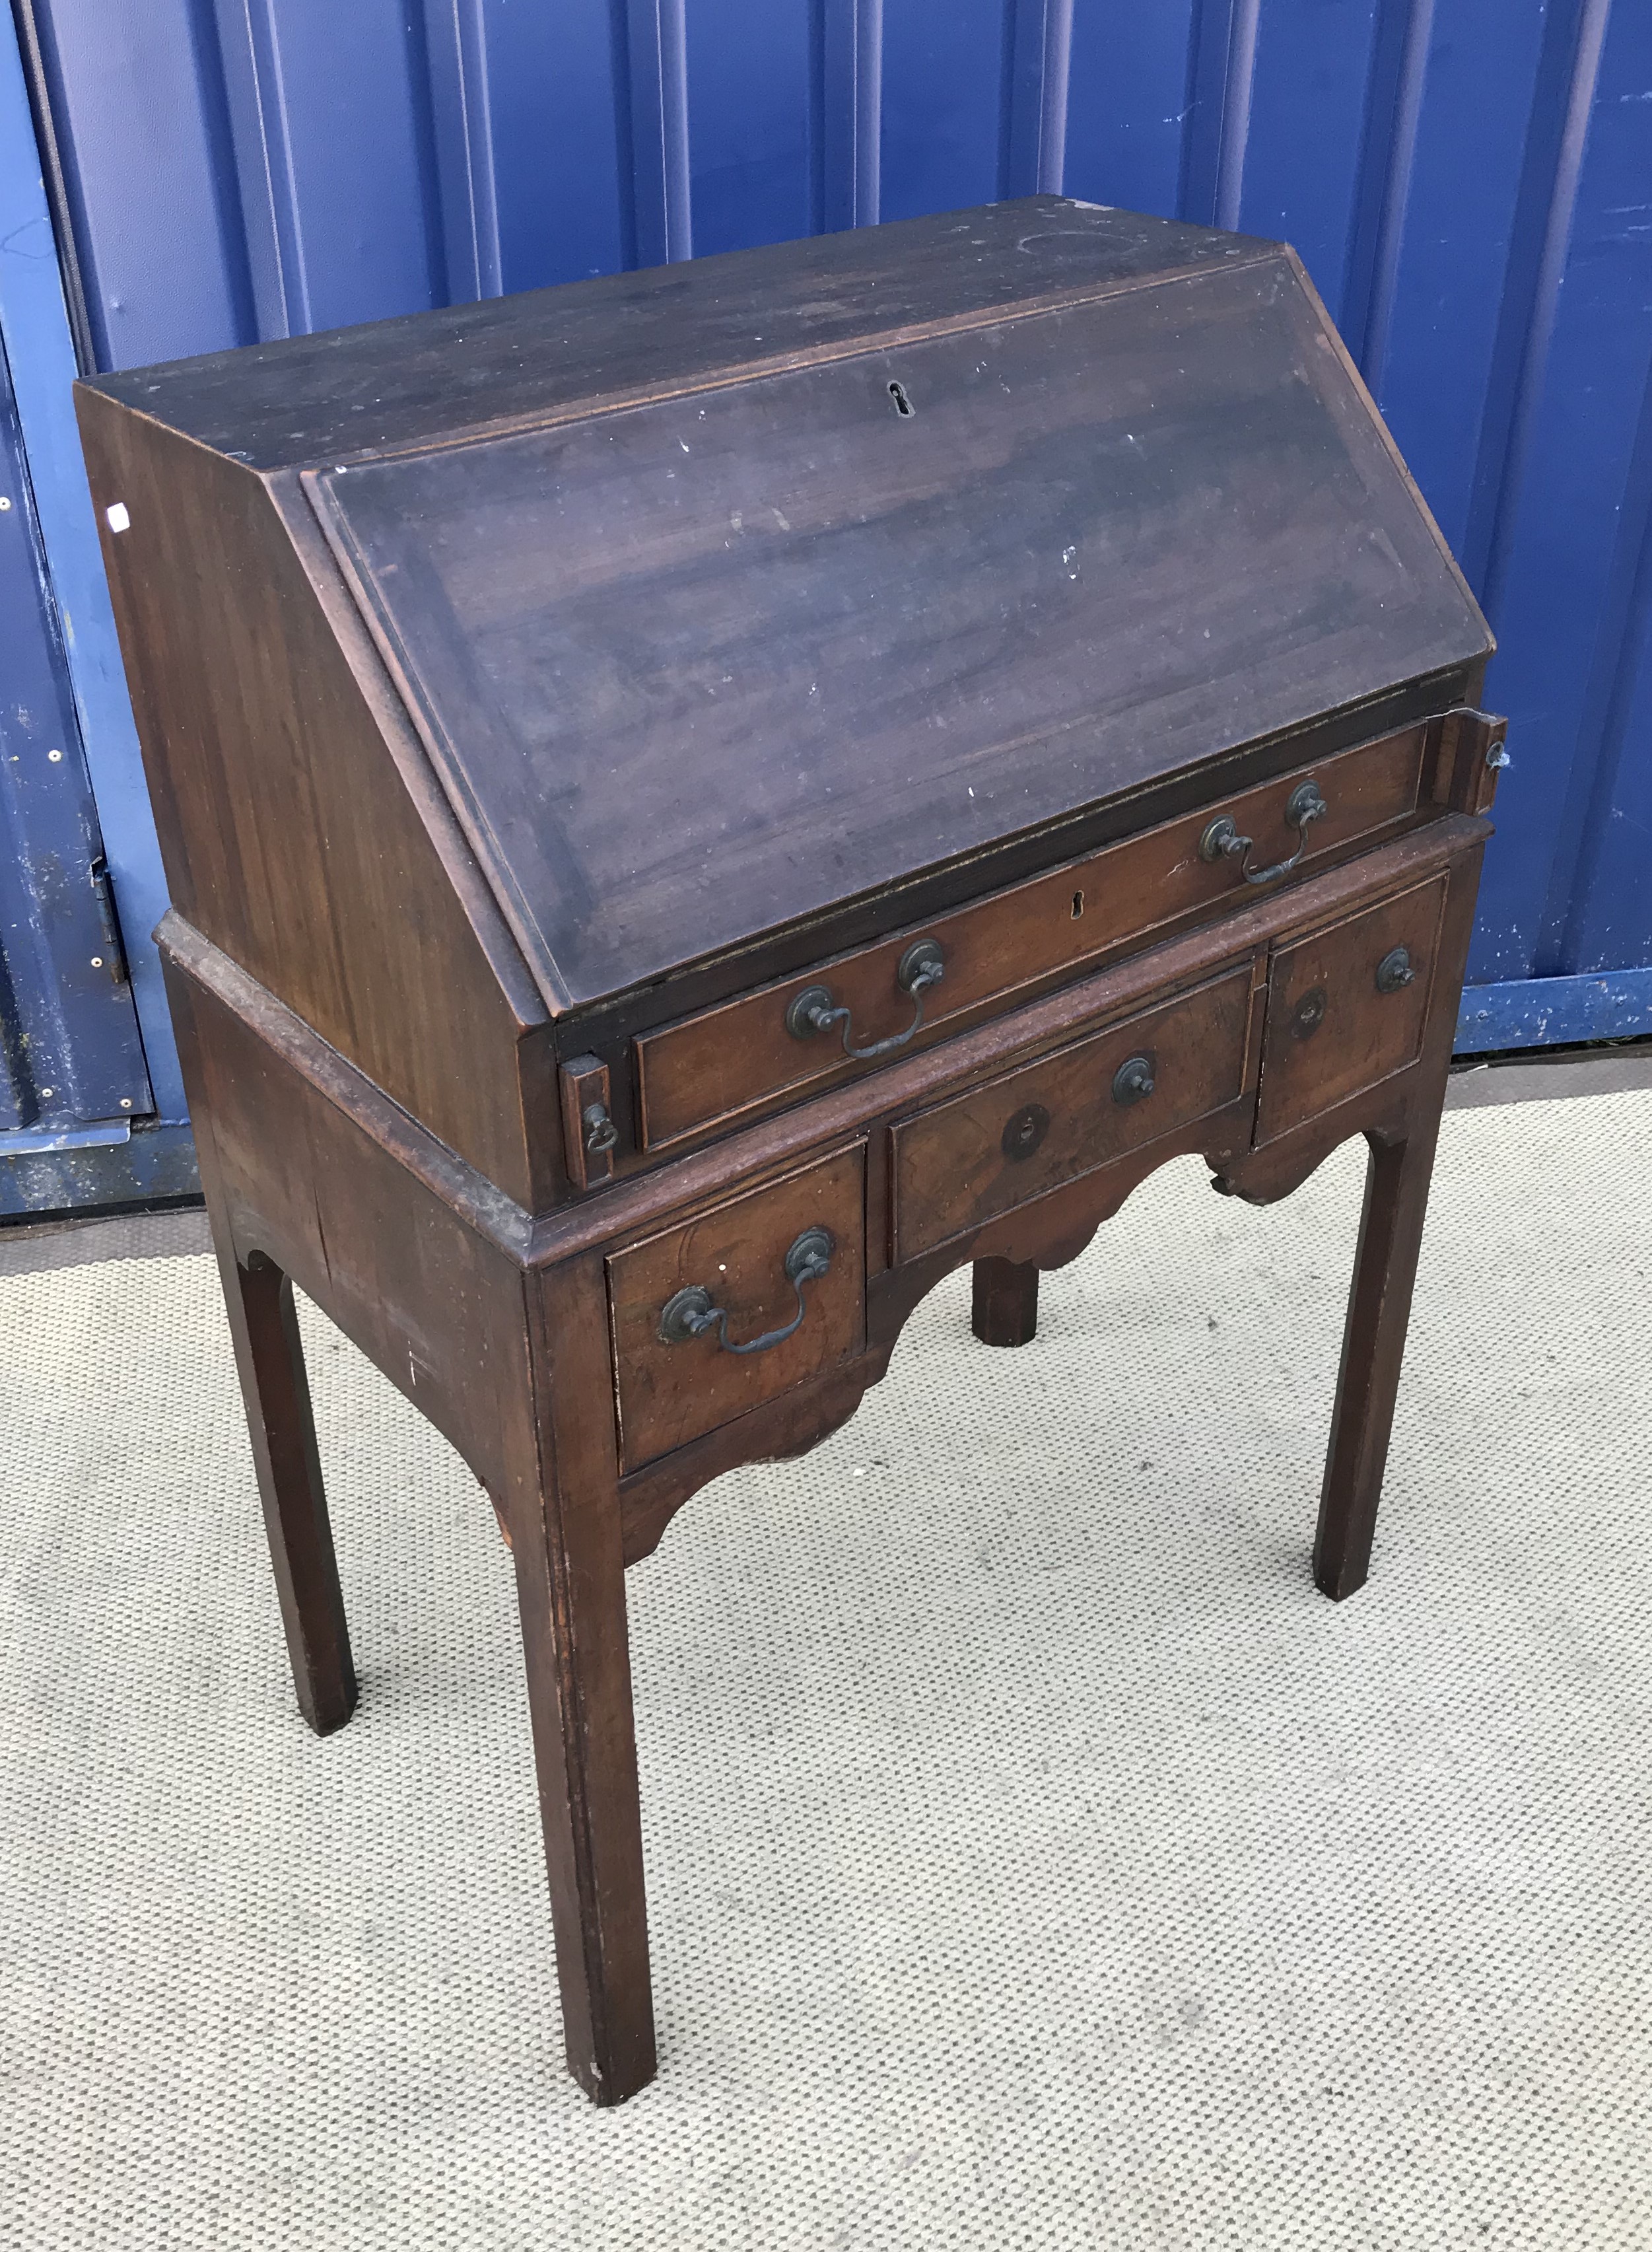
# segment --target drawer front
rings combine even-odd
[[[1253,970],[1249,963],[1167,1004],[1150,1009],[898,1126],[893,1134],[896,1257],[911,1259],[1238,1099],[1245,1090]]]
[[[1410,1064],[1419,1054],[1427,1014],[1447,881],[1440,877],[1276,951],[1271,964],[1256,1141],[1260,1145]]]
[[[892,1041],[885,1054],[903,1053],[920,1002],[926,1028],[1093,961],[1135,939],[1259,893],[1249,878],[1282,868],[1300,845],[1306,867],[1329,849],[1374,838],[1417,809],[1426,731],[1419,726],[1354,748],[1115,844],[881,942],[637,1039],[635,1047],[643,1146],[655,1150],[787,1094],[875,1066],[844,1055],[843,1037],[861,1049]],[[913,947],[926,940],[939,950],[942,977],[914,995]],[[795,1004],[823,986],[826,1008],[847,1011],[846,1018],[812,1031]],[[1325,810],[1299,830],[1286,818],[1294,797],[1311,779]],[[1201,849],[1214,823],[1225,817],[1240,850]]]
[[[633,1470],[836,1365],[861,1348],[864,1334],[864,1145],[858,1145],[735,1199],[609,1257],[607,1268],[618,1387],[621,1465]]]

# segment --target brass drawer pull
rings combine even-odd
[[[1156,1084],[1155,1059],[1149,1053],[1140,1053],[1131,1057],[1120,1066],[1112,1081],[1112,1096],[1115,1103],[1127,1108],[1153,1095]]]
[[[896,970],[896,984],[915,1003],[913,1021],[904,1031],[859,1048],[851,1044],[850,1008],[835,1004],[830,989],[823,984],[809,986],[795,997],[786,1013],[786,1027],[794,1039],[805,1039],[841,1023],[843,1054],[855,1060],[870,1060],[900,1047],[910,1041],[922,1025],[925,994],[944,977],[944,956],[940,944],[933,939],[922,939],[906,949]]]
[[[1211,864],[1220,858],[1239,858],[1244,879],[1251,885],[1266,885],[1297,866],[1306,851],[1308,825],[1328,814],[1329,808],[1316,784],[1311,779],[1302,782],[1293,792],[1285,807],[1285,823],[1299,833],[1299,845],[1288,858],[1260,870],[1253,870],[1246,865],[1254,841],[1239,832],[1231,817],[1220,816],[1208,825],[1200,839],[1200,858]]]
[[[803,1284],[822,1279],[828,1273],[836,1241],[829,1230],[817,1227],[807,1229],[795,1239],[785,1255],[784,1272],[795,1289],[798,1310],[788,1324],[743,1343],[732,1343],[728,1337],[726,1310],[716,1305],[709,1290],[698,1285],[682,1288],[668,1302],[661,1314],[657,1336],[666,1344],[687,1342],[717,1328],[719,1349],[736,1354],[750,1354],[768,1350],[795,1334],[805,1317]]]
[[[1402,945],[1392,949],[1377,966],[1375,980],[1378,992],[1386,995],[1403,990],[1414,981],[1416,974],[1407,949]]]

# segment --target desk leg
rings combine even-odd
[[[280,1605],[299,1706],[311,1728],[323,1734],[341,1726],[354,1711],[357,1692],[290,1279],[274,1262],[257,1252],[243,1265],[227,1246],[220,1246],[219,1264]]]
[[[1364,1208],[1350,1298],[1313,1563],[1315,1581],[1323,1593],[1338,1601],[1358,1590],[1366,1579],[1400,1373],[1439,1126],[1438,1113],[1416,1122],[1407,1141],[1389,1145],[1371,1140]]]
[[[1037,1265],[990,1256],[973,1262],[972,1331],[981,1342],[993,1346],[1013,1347],[1031,1342],[1036,1334],[1040,1269]]]
[[[600,1265],[557,1274],[545,1285],[545,1301],[532,1308],[535,1420],[507,1499],[524,1651],[568,2067],[597,2104],[620,2104],[654,2077],[656,2057],[612,1395]]]

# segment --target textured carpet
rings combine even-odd
[[[0,2246],[66,2252],[759,2247],[1637,2248],[1652,2245],[1652,1551],[1649,1522],[1652,1094],[1448,1117],[1371,1585],[1340,1609],[1315,1595],[1306,1572],[1363,1156],[1345,1150],[1292,1201],[1262,1213],[1211,1197],[1191,1161],[1150,1181],[1077,1265],[1046,1281],[1043,1333],[1022,1353],[989,1353],[968,1338],[963,1275],[927,1302],[857,1420],[806,1461],[740,1472],[699,1497],[630,1581],[663,2071],[630,2106],[600,2115],[564,2079],[510,1572],[486,1502],[450,1453],[330,1329],[311,1319],[315,1386],[364,1696],[351,1727],[319,1743],[293,1708],[212,1269],[205,1259],[133,1260],[0,1280]]]

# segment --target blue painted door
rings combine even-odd
[[[1641,0],[17,0],[80,356],[107,368],[1044,188],[1288,239],[1298,247],[1503,640],[1488,695],[1513,721],[1461,1041],[1471,1049],[1652,1032],[1652,791],[1649,522],[1652,518],[1652,10]],[[142,810],[105,803],[134,760],[128,724],[107,705],[87,740],[106,831],[148,871]],[[86,573],[91,528],[80,525],[51,560]],[[152,1067],[164,1039],[144,1018]]]
[[[7,370],[0,357],[0,1130],[13,1151],[124,1142],[134,1119],[149,1116],[153,1108],[122,946],[29,485]]]
[[[157,853],[76,440],[70,390],[75,364],[39,156],[10,15],[0,16],[0,1215],[174,1194],[191,1186],[194,1164],[156,959],[146,939],[164,902]]]

